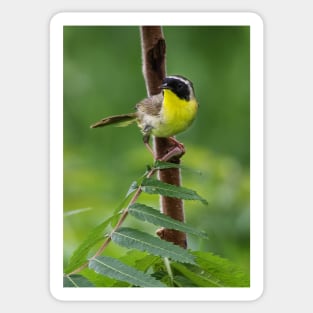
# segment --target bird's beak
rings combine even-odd
[[[162,84],[159,88],[162,89],[169,89],[169,87],[167,83],[166,82]]]

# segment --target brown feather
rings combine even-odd
[[[136,106],[137,112],[138,110],[138,115],[145,114],[146,114],[154,116],[160,115],[159,114],[162,107],[163,95],[162,93],[155,95],[154,95],[148,98],[146,98],[139,102]]]
[[[158,116],[160,112],[162,107],[163,95],[161,92],[160,94],[149,97],[144,99],[137,104],[136,107],[137,112],[133,113],[119,115],[111,116],[105,118],[91,125],[90,128],[96,128],[105,126],[113,124],[121,124],[119,126],[126,126],[133,122],[137,119],[140,124],[146,115],[154,116]]]
[[[94,128],[101,127],[113,124],[124,123],[127,125],[129,123],[133,122],[137,118],[137,114],[135,113],[130,113],[128,114],[124,114],[120,115],[110,116],[99,121],[91,125],[90,128]]]

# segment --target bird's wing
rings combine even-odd
[[[163,95],[161,92],[160,94],[149,97],[139,102],[136,106],[137,112],[142,114],[146,114],[154,116],[160,115],[159,114],[162,107]]]

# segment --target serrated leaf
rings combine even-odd
[[[173,282],[179,287],[198,287],[193,283],[192,282],[192,281],[187,278],[183,276],[177,275],[178,276],[174,276]]]
[[[218,278],[213,275],[209,273],[207,273],[199,267],[194,265],[190,266],[186,266],[183,264],[176,263],[172,263],[172,267],[174,270],[179,272],[184,277],[188,279],[197,286],[200,287],[223,287]]]
[[[163,283],[155,279],[149,275],[137,270],[136,269],[125,264],[113,258],[105,256],[98,256],[98,257],[90,260],[89,264],[89,268],[92,269],[96,272],[105,276],[132,284],[133,285],[143,287],[166,287]]]
[[[183,165],[169,162],[165,162],[157,160],[156,160],[153,166],[154,169],[159,170],[165,169],[176,168],[181,169],[186,171],[187,170],[200,175],[202,174],[200,171],[184,166]]]
[[[145,272],[157,262],[161,261],[163,262],[162,258],[158,256],[152,255],[148,255],[147,253],[137,250],[128,250],[125,255],[124,255],[118,259],[127,265],[135,267],[138,270]]]
[[[188,233],[193,234],[199,236],[203,238],[208,238],[207,234],[203,232],[199,231],[188,225],[163,214],[156,210],[151,207],[139,203],[135,203],[130,206],[128,210],[129,214],[141,220],[146,221],[155,225]]]
[[[139,185],[138,185],[137,181],[133,181],[130,186],[128,192],[127,190],[126,198],[131,194],[138,189]]]
[[[65,276],[63,278],[63,286],[66,287],[94,287],[94,285],[87,279],[84,276],[76,274],[75,275]]]
[[[122,246],[148,252],[149,253],[163,257],[167,257],[173,260],[185,263],[189,263],[194,264],[194,256],[184,249],[179,246],[173,244],[173,243],[162,240],[151,235],[131,228],[124,227],[117,230],[111,235],[112,241]]]
[[[156,160],[153,167],[156,169],[160,170],[161,169],[177,168],[181,168],[183,167],[179,164],[168,162],[164,162],[157,160]]]
[[[87,256],[91,248],[95,245],[101,240],[104,239],[104,232],[114,216],[112,216],[96,227],[92,230],[84,241],[78,247],[73,253],[65,270],[66,273],[69,273],[75,269],[79,267],[87,261]]]
[[[139,188],[138,182],[137,181],[133,181],[130,186],[122,202],[114,209],[113,214],[115,214],[115,218],[112,219],[111,224],[113,228],[114,226],[118,220],[118,215],[127,205],[129,197]]]
[[[249,273],[245,273],[242,268],[227,259],[220,257],[209,252],[202,252],[198,251],[193,253],[193,255],[196,256],[197,262],[200,268],[204,270],[212,275],[216,276],[224,286],[235,287],[250,287],[250,280]]]
[[[241,269],[228,260],[212,254],[207,252],[193,252],[193,254],[197,256],[196,261],[197,265],[194,265],[174,263],[171,264],[173,269],[177,272],[177,271],[194,283],[198,287],[249,287],[249,279],[247,275],[243,273]]]
[[[198,200],[207,205],[209,203],[205,199],[198,195],[196,191],[187,188],[174,185],[166,183],[163,182],[152,178],[145,178],[142,183],[141,186],[142,190],[147,193],[152,194],[159,194],[164,196],[182,199],[187,200]]]

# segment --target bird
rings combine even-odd
[[[160,93],[146,98],[137,103],[135,107],[135,112],[125,114],[109,116],[91,125],[90,128],[98,128],[113,124],[117,126],[126,126],[136,121],[141,130],[144,143],[150,152],[154,154],[153,150],[149,144],[149,140],[151,135],[162,138],[167,138],[174,143],[175,148],[173,152],[169,153],[162,159],[168,159],[178,152],[184,153],[184,146],[174,138],[174,136],[188,129],[195,119],[199,105],[196,99],[193,83],[185,77],[180,75],[171,75],[164,78],[160,87],[161,91]]]

